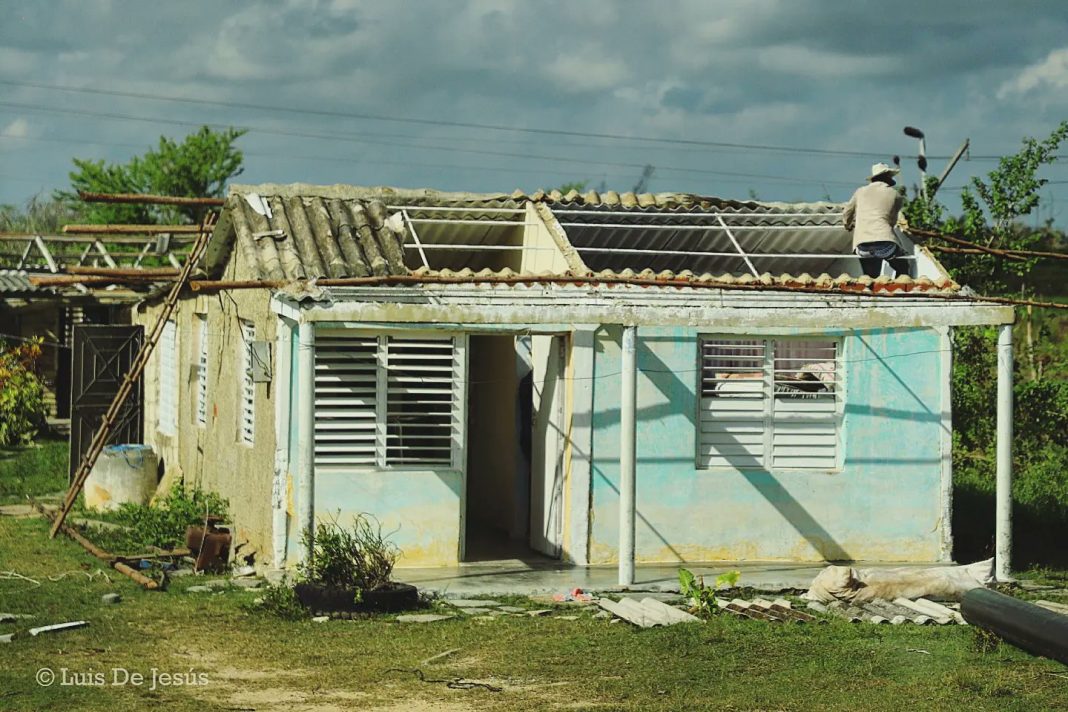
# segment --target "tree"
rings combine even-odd
[[[1060,315],[1038,313],[1027,307],[1022,316],[1023,345],[1017,351],[1016,372],[1022,376],[1015,384],[1013,492],[1019,561],[1064,564],[1065,552],[1050,542],[1063,541],[1068,532],[1068,382],[1062,378],[1068,371],[1068,325]],[[995,452],[994,395],[996,331],[992,328],[955,328],[952,381],[955,557],[962,560],[988,555],[993,534],[988,513],[992,508]],[[1021,220],[1036,210],[1045,181],[1037,176],[1040,169],[1056,160],[1056,152],[1068,135],[1068,122],[1063,122],[1044,141],[1026,137],[1019,152],[999,160],[998,166],[984,177],[973,178],[961,194],[962,213],[952,217],[944,206],[917,195],[906,203],[905,214],[911,225],[957,235],[984,246],[1003,249],[1064,251],[1064,235],[1048,226],[1033,229]],[[1030,298],[1038,292],[1064,294],[1062,264],[1038,266],[1038,259],[1011,259],[989,254],[947,254],[942,261],[956,280],[986,294]],[[927,191],[931,195],[936,182],[932,178]]]
[[[78,220],[80,216],[80,205],[75,205],[65,201],[34,196],[27,201],[23,207],[7,204],[0,205],[0,231],[7,232],[45,234],[54,234],[60,231],[62,225]]]
[[[227,180],[242,173],[243,154],[233,143],[247,131],[233,128],[217,131],[205,126],[179,142],[161,135],[157,148],[135,157],[125,164],[106,163],[102,160],[72,159],[77,170],[70,172],[71,191],[56,191],[56,198],[65,201],[78,200],[77,191],[116,193],[143,193],[191,197],[222,197]],[[103,203],[89,203],[83,208],[84,220],[94,223],[170,223],[199,222],[205,208],[144,205],[123,205]]]

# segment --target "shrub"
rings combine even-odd
[[[380,523],[370,515],[360,514],[354,518],[351,528],[342,527],[337,521],[320,522],[314,531],[309,559],[300,565],[300,574],[308,582],[331,586],[355,588],[361,590],[374,590],[389,583],[394,565],[400,553],[398,548],[383,535]],[[308,544],[309,532],[305,532],[304,543]]]
[[[116,511],[102,515],[105,519],[130,528],[128,532],[101,533],[101,537],[109,540],[106,549],[123,551],[151,546],[171,548],[184,542],[186,528],[191,525],[203,525],[206,515],[227,517],[228,501],[216,494],[197,488],[186,490],[180,483],[176,483],[165,498],[156,502],[153,506],[125,503]]]
[[[292,586],[283,581],[277,585],[269,585],[265,590],[261,602],[246,606],[250,611],[265,612],[286,620],[302,620],[310,615],[308,609],[303,606],[296,595]]]
[[[44,400],[44,388],[36,372],[36,363],[41,354],[41,339],[34,340],[12,347],[0,344],[0,446],[25,445],[31,441],[45,421],[46,412]]]

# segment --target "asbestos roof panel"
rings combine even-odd
[[[755,278],[748,264],[738,253],[731,236],[742,246],[758,275],[770,274],[790,282],[798,274],[859,274],[859,264],[852,252],[852,235],[841,226],[842,204],[741,201],[681,193],[550,192],[472,193],[338,185],[265,185],[233,185],[204,263],[209,272],[216,276],[232,249],[241,250],[261,278],[279,280],[397,275],[408,274],[420,264],[398,207],[406,210],[421,238],[438,245],[515,245],[517,232],[493,223],[520,220],[528,202],[544,204],[561,225],[567,240],[590,271],[696,273]],[[498,251],[495,259],[439,249],[429,264],[437,270],[490,267],[494,272],[521,266]],[[463,227],[435,221],[445,218],[470,221]]]
[[[30,274],[23,270],[14,270],[4,269],[0,271],[0,294],[10,295],[40,293],[48,293],[52,291],[51,289],[37,286],[32,284],[29,280]]]

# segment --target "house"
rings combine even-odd
[[[401,566],[449,565],[472,560],[530,556],[579,564],[732,560],[947,561],[951,555],[950,329],[957,325],[1012,324],[1012,308],[966,297],[927,250],[906,239],[910,276],[864,278],[841,223],[841,205],[743,202],[681,194],[469,194],[341,186],[232,186],[202,265],[210,278],[194,283],[165,329],[145,379],[146,437],[173,471],[230,499],[236,537],[256,552],[258,564],[290,568],[303,556],[302,534],[313,521],[372,513],[401,548]],[[161,306],[149,300],[140,306],[134,321],[151,326]]]
[[[71,395],[71,344],[73,326],[81,324],[116,324],[128,322],[128,310],[135,300],[128,292],[114,294],[107,292],[34,286],[30,281],[30,276],[45,276],[51,273],[0,268],[0,340],[19,341],[41,339],[41,355],[37,365],[44,388],[48,416],[64,419],[70,417]]]

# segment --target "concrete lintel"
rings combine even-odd
[[[877,328],[1007,324],[1014,320],[1012,307],[968,304],[936,303],[920,306],[874,305],[861,308],[837,306],[816,307],[812,305],[763,309],[758,307],[674,306],[653,303],[644,305],[616,303],[590,304],[557,303],[492,305],[414,304],[343,302],[328,306],[312,305],[301,308],[302,321],[419,323],[514,324],[609,323],[639,326],[689,326],[704,327],[787,328],[799,327],[825,329],[830,325],[841,328]]]

